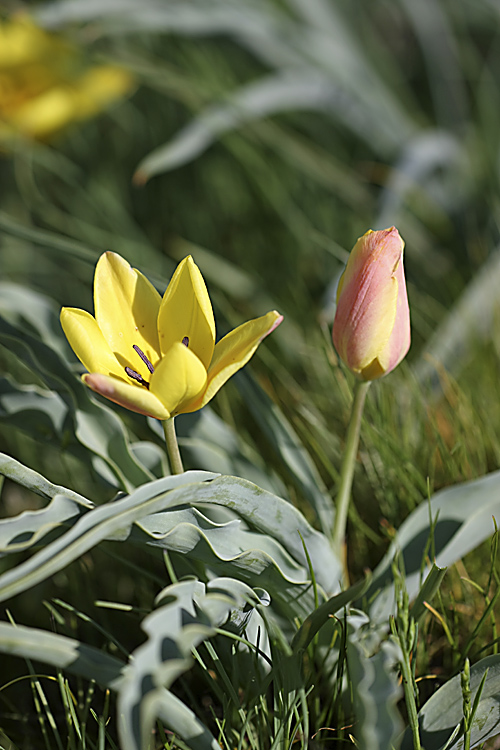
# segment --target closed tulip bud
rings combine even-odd
[[[364,381],[370,381],[383,376],[393,370],[405,356],[410,346],[410,319],[403,264],[403,252],[404,244],[396,227],[379,231],[369,231],[357,241],[351,253],[345,270],[340,280],[337,295],[337,308],[332,331],[333,341],[339,356],[351,371]]]

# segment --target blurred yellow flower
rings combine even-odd
[[[112,102],[124,96],[133,87],[133,78],[126,70],[110,65],[87,66],[79,48],[56,34],[49,33],[38,27],[27,16],[19,16],[0,23],[0,141],[7,141],[19,134],[41,140],[48,139],[71,123],[92,117]]]

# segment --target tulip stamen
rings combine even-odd
[[[128,376],[133,379],[137,381],[140,385],[144,385],[145,387],[149,389],[149,382],[145,381],[141,375],[137,372],[133,370],[129,367],[124,367],[125,371]]]
[[[149,382],[144,379],[141,374],[131,368],[127,366],[124,368],[127,375],[135,381],[149,389]],[[154,372],[154,368],[152,364],[144,353],[137,345],[133,345],[133,348],[147,367],[151,374]]]
[[[152,364],[147,357],[137,345],[133,345],[133,348],[147,367],[151,374],[152,373],[154,372],[154,368]]]
[[[182,340],[182,344],[184,344],[187,348],[189,345],[189,338],[188,336],[184,336]]]

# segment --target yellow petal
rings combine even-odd
[[[63,85],[58,85],[24,102],[13,114],[10,119],[11,124],[17,129],[26,135],[43,139],[63,128],[75,118],[75,97],[70,87]]]
[[[194,411],[208,403],[229,378],[246,364],[255,352],[260,342],[282,322],[283,316],[276,311],[272,311],[263,316],[245,323],[233,330],[216,344],[213,359],[208,371],[208,379],[207,386],[203,394],[184,411]]]
[[[145,387],[138,384],[128,383],[120,379],[96,373],[82,375],[83,382],[90,388],[104,397],[132,411],[148,416],[163,420],[170,418],[170,414],[160,400],[155,396]]]
[[[150,382],[150,392],[157,397],[172,416],[185,411],[184,407],[194,399],[204,390],[207,380],[207,373],[203,364],[195,354],[186,346],[181,343],[174,343],[173,345],[161,360],[155,370]]]
[[[97,263],[94,282],[94,300],[96,321],[111,349],[123,367],[128,366],[140,374],[144,379],[149,380],[150,372],[133,347],[137,345],[154,367],[159,358],[159,349],[156,323],[161,297],[149,281],[138,271],[134,269],[118,254],[107,252],[102,255]]]
[[[103,109],[110,103],[126,94],[133,85],[133,79],[127,71],[114,66],[98,66],[86,71],[75,83],[75,118],[82,119],[90,117]]]
[[[207,369],[213,355],[215,340],[215,325],[212,306],[203,277],[191,256],[187,256],[178,266],[168,286],[162,301],[158,318],[158,331],[162,355],[168,352],[175,342],[182,342],[186,336],[189,340],[188,347],[200,360]]]
[[[117,361],[102,334],[95,319],[86,311],[73,308],[63,308],[60,315],[61,325],[71,347],[88,372],[96,372],[108,375],[116,375],[123,378],[124,371]]]
[[[11,69],[40,59],[46,55],[52,41],[52,37],[39,28],[26,16],[18,16],[18,17],[0,24],[0,69]]]

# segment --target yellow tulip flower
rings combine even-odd
[[[112,65],[89,66],[85,64],[81,51],[78,47],[67,42],[62,36],[47,32],[37,26],[26,16],[19,16],[0,23],[0,140],[7,141],[19,134],[37,139],[48,139],[71,123],[92,117],[113,101],[125,95],[133,87],[133,79],[127,71]]]
[[[64,307],[61,312],[61,325],[72,348],[88,372],[81,377],[85,384],[104,397],[133,411],[162,420],[167,420],[178,414],[198,410],[211,400],[225,382],[248,362],[262,340],[280,324],[283,318],[276,310],[241,325],[217,342],[213,310],[203,277],[191,256],[186,257],[178,266],[162,298],[145,276],[131,266],[118,254],[107,252],[100,257],[96,267],[94,282],[95,317],[83,310]]]

